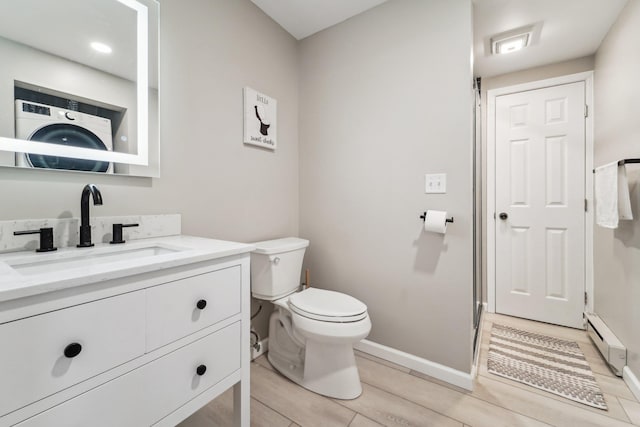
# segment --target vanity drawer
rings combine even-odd
[[[20,423],[15,427],[49,427],[53,426],[78,427],[137,427],[148,426],[162,419],[197,396],[240,368],[240,322],[237,322],[109,382],[39,414]],[[197,371],[200,366],[206,367],[205,371],[200,376]]]
[[[159,421],[223,379],[240,369],[241,351],[241,322],[236,322],[199,340],[161,358],[145,367],[145,375],[150,378],[151,382],[146,392],[149,403],[155,409],[154,413],[156,417],[154,423]]]
[[[145,381],[143,369],[138,369],[115,379],[15,425],[15,427],[51,427],[55,426],[74,427],[138,427],[149,426],[154,418],[149,407],[145,405],[141,398],[141,393],[145,392],[141,385]]]
[[[241,308],[240,300],[241,290],[241,266],[235,266],[224,269],[186,278],[147,289],[147,336],[146,345],[147,351],[151,351],[211,325],[219,321],[239,313]]]
[[[145,294],[140,291],[88,303],[0,325],[0,416],[24,406],[144,354],[145,320]]]

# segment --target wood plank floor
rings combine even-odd
[[[343,401],[326,398],[305,390],[275,372],[264,356],[253,362],[251,368],[251,425],[270,427],[310,427],[433,426],[485,427],[550,426],[581,427],[586,426],[640,426],[640,405],[622,380],[612,374],[584,331],[577,330],[505,316],[485,313],[483,324],[480,359],[474,391],[469,392],[394,364],[357,351],[357,361],[363,385],[363,394],[355,400]],[[491,329],[493,322],[576,341],[580,345],[604,393],[609,411],[598,410],[487,372],[486,363]],[[197,427],[230,426],[232,415],[232,395],[230,390],[181,423],[179,427]]]

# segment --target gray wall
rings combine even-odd
[[[370,339],[469,373],[471,362],[472,267],[471,120],[471,1],[419,0],[392,1],[299,43],[247,0],[190,0],[188,7],[180,0],[161,0],[160,114],[162,142],[160,179],[134,178],[0,168],[0,219],[79,216],[79,198],[82,185],[93,181],[102,190],[105,205],[91,208],[94,216],[141,214],[182,213],[183,233],[246,242],[297,234],[312,239],[306,262],[316,286],[348,292],[368,303],[374,325]],[[242,144],[242,87],[249,86],[278,99],[278,149],[274,152]],[[456,219],[445,238],[422,233],[418,214],[427,209],[447,209]],[[424,195],[424,173],[448,173],[447,195]],[[254,323],[265,336],[269,306]],[[305,139],[298,151],[298,123]],[[456,34],[444,44],[441,34]]]
[[[640,1],[630,1],[604,40],[596,55],[595,66],[595,147],[594,161],[596,166],[628,157],[635,158],[640,156],[640,52],[637,45],[640,38]],[[628,365],[636,376],[640,378],[640,311],[638,307],[640,296],[640,171],[638,166],[631,165],[627,167],[630,184],[634,221],[621,221],[619,229],[611,230],[595,226],[594,241],[595,310],[628,348]]]
[[[311,241],[305,260],[315,286],[345,292],[367,303],[373,325],[369,340],[470,373],[472,309],[472,79],[470,53],[472,39],[471,1],[429,0],[391,1],[300,42],[300,234]],[[426,209],[446,210],[456,219],[445,236],[424,233],[418,216]],[[447,172],[447,195],[425,195],[425,173]]]
[[[0,168],[0,219],[80,216],[80,193],[84,183],[93,182],[102,190],[104,206],[92,208],[92,216],[143,214],[182,213],[184,234],[248,242],[298,233],[298,70],[296,41],[248,0],[190,0],[187,8],[181,0],[161,0],[161,50],[160,83],[161,99],[161,179],[138,178]],[[242,88],[247,85],[278,99],[278,149],[274,152],[243,145]],[[266,334],[267,308],[257,320],[260,332]]]
[[[529,82],[593,70],[595,57],[591,55],[584,57],[578,58],[560,62],[541,66],[515,72],[488,77],[482,79],[482,88],[483,94],[488,90]]]

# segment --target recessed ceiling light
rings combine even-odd
[[[91,47],[98,52],[108,54],[112,52],[112,48],[109,46],[103,43],[97,42],[91,42]]]
[[[518,29],[502,33],[491,37],[491,54],[504,54],[514,52],[523,49],[531,44],[533,27],[524,27]]]

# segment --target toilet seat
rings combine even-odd
[[[326,322],[340,323],[355,322],[362,320],[367,316],[367,306],[363,303],[355,298],[345,294],[338,292],[314,288],[309,288],[305,290],[291,295],[288,300],[289,308],[295,313],[301,316],[311,319]]]

